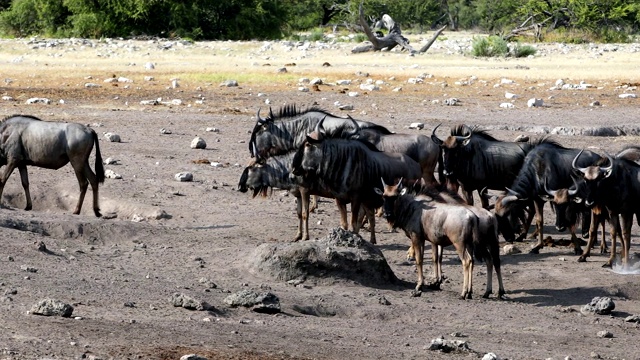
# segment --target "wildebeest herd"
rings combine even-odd
[[[382,207],[382,214],[392,227],[402,229],[411,240],[409,254],[415,257],[418,274],[417,291],[423,284],[422,264],[425,240],[432,243],[435,287],[442,281],[441,263],[443,246],[453,245],[462,261],[464,277],[461,298],[471,298],[473,258],[485,261],[488,267],[486,298],[492,291],[492,268],[496,269],[500,298],[504,293],[500,269],[498,233],[508,242],[522,241],[535,217],[537,241],[530,253],[538,253],[543,246],[543,206],[549,201],[556,215],[555,223],[558,232],[570,228],[574,250],[580,261],[585,261],[597,237],[598,227],[606,221],[610,224],[612,244],[610,260],[604,265],[611,266],[616,258],[615,239],[622,240],[621,258],[624,266],[628,263],[632,218],[640,209],[640,147],[627,147],[614,156],[581,149],[571,149],[545,137],[520,142],[500,141],[483,130],[465,125],[453,127],[448,137],[438,137],[439,124],[432,131],[431,136],[394,133],[376,123],[335,116],[319,108],[299,109],[289,104],[261,118],[259,110],[249,143],[252,163],[243,170],[238,189],[266,196],[271,188],[289,189],[297,198],[298,232],[294,240],[309,239],[308,224],[310,197],[314,195],[335,199],[340,211],[341,227],[348,229],[346,205],[351,203],[351,229],[357,234],[366,216],[371,234],[371,242],[375,243],[375,210]],[[576,230],[578,219],[582,219],[582,237],[590,237],[584,253]],[[473,190],[478,192],[482,207],[473,206]],[[488,196],[488,190],[500,191],[498,195]],[[606,251],[603,237],[600,251]]]
[[[423,262],[425,241],[431,242],[436,288],[442,281],[442,248],[453,245],[462,262],[463,274],[462,298],[471,298],[474,259],[485,261],[487,268],[486,298],[492,293],[492,274],[495,269],[499,286],[498,297],[505,295],[500,268],[499,233],[507,242],[522,241],[535,217],[537,241],[530,252],[537,253],[543,246],[543,206],[549,201],[556,215],[556,227],[560,232],[570,227],[573,246],[579,261],[585,261],[597,237],[598,226],[603,226],[602,252],[604,248],[604,224],[609,222],[612,242],[611,255],[606,265],[611,267],[616,257],[616,239],[621,238],[621,256],[623,267],[628,265],[632,220],[640,211],[640,147],[628,147],[613,156],[580,149],[567,148],[547,138],[521,142],[500,141],[483,130],[463,125],[452,127],[449,137],[439,138],[437,125],[430,136],[394,133],[383,126],[371,122],[335,116],[319,108],[299,109],[294,105],[287,105],[262,117],[259,112],[249,143],[252,163],[243,170],[237,190],[265,196],[274,188],[289,190],[297,199],[298,232],[293,240],[310,239],[308,223],[312,195],[335,199],[340,213],[340,226],[358,233],[366,218],[371,236],[370,242],[376,244],[376,210],[380,212],[393,228],[402,229],[412,242],[407,255],[415,258],[418,275],[416,292],[423,286]],[[27,201],[26,211],[32,209],[26,165],[57,169],[71,162],[80,186],[80,195],[74,214],[79,214],[89,183],[93,191],[93,208],[96,216],[101,216],[98,204],[98,185],[105,178],[97,135],[93,130],[83,125],[47,122],[29,115],[14,115],[0,121],[0,165],[7,165],[0,178],[0,196],[6,181],[15,168],[19,169]],[[590,238],[584,253],[576,231],[578,219],[583,220],[581,236]],[[95,144],[96,150],[95,174],[90,168],[88,160]],[[473,191],[478,192],[482,207],[473,205]],[[351,204],[350,226],[347,219],[347,204]],[[489,196],[488,190],[499,191],[499,195]]]

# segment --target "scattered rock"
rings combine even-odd
[[[411,123],[409,126],[410,129],[415,129],[422,130],[424,128],[425,124],[420,122],[413,122],[415,123]]]
[[[625,322],[633,322],[640,323],[640,315],[632,315],[625,318]]]
[[[597,334],[598,337],[603,338],[613,338],[613,334],[610,332],[606,330],[602,330],[604,331],[599,331]]]
[[[528,100],[527,105],[529,107],[542,107],[543,105],[543,99],[533,98]]]
[[[244,290],[230,295],[224,299],[225,303],[232,307],[237,307],[241,306],[249,308],[253,311],[261,313],[279,313],[281,310],[279,300],[277,296],[269,292],[258,293],[248,290]]]
[[[360,87],[361,90],[366,91],[375,91],[380,90],[379,86],[378,86],[374,84],[361,84]]]
[[[460,102],[460,100],[456,98],[448,98],[443,101],[443,104],[449,106],[455,106],[459,104]]]
[[[346,80],[346,79],[344,80],[340,80],[336,81],[336,85],[347,86],[351,84],[351,80]]]
[[[104,134],[104,137],[110,142],[121,142],[121,139],[119,135],[114,133],[112,133],[108,132]]]
[[[23,271],[32,273],[36,273],[38,270],[39,269],[26,265],[21,265],[20,268]]]
[[[446,340],[441,337],[432,340],[430,346],[429,344],[428,350],[436,351],[440,351],[445,353],[456,352],[472,352],[468,345],[467,341],[457,340]]]
[[[52,102],[47,98],[31,98],[25,101],[26,104],[39,104],[37,103],[45,104],[49,104]]]
[[[197,300],[191,297],[181,293],[174,293],[169,300],[171,304],[175,307],[182,307],[189,310],[194,310],[201,311],[210,310],[214,307],[203,301]]]
[[[209,360],[205,357],[204,357],[194,354],[189,354],[181,357],[180,356],[180,360]]]
[[[596,107],[601,106],[601,103],[599,101],[595,101],[591,103],[588,105],[591,107]]]
[[[119,160],[114,159],[110,157],[109,157],[103,161],[103,164],[108,165],[114,165],[119,164]]]
[[[193,174],[189,172],[180,172],[182,173],[178,173],[174,176],[177,181],[184,182],[189,182],[193,181]]]
[[[151,62],[147,62],[146,64],[145,62],[144,68],[148,70],[152,70],[155,69],[155,65]]]
[[[528,135],[520,134],[522,135],[518,135],[514,140],[514,142],[528,142],[530,138],[529,137]]]
[[[86,88],[100,88],[101,86],[100,84],[92,83],[85,83],[84,86]]]
[[[34,314],[46,316],[53,316],[70,317],[72,314],[74,309],[73,306],[58,300],[48,298],[43,300],[42,300],[33,306],[30,311]]]
[[[163,128],[161,129],[160,130],[160,134],[172,134],[172,131],[168,129]]]
[[[378,299],[379,304],[384,305],[391,305],[391,302],[382,295],[380,295]]]
[[[517,247],[513,244],[508,244],[503,247],[503,255],[512,255],[521,253],[522,251]]]
[[[482,360],[500,360],[500,359],[496,354],[492,353],[486,353],[482,358]]]
[[[518,98],[518,95],[508,92],[505,92],[505,98],[510,99],[514,99]]]
[[[232,87],[236,87],[238,86],[238,82],[235,80],[227,80],[220,84],[220,86]]]
[[[105,172],[105,177],[111,179],[122,179],[122,177],[121,175],[116,173],[112,170],[110,169],[106,169]]]
[[[628,93],[624,93],[626,94],[621,94],[620,93],[619,98],[626,99],[633,98],[637,98],[637,96],[636,94]]]
[[[610,297],[594,297],[590,303],[586,305],[581,308],[581,312],[584,314],[590,314],[607,315],[611,313],[615,308],[615,304]]]
[[[190,147],[193,149],[204,149],[206,148],[206,144],[205,140],[200,137],[196,136],[192,141]]]
[[[515,108],[515,105],[511,103],[501,103],[499,106],[500,108],[504,108],[511,109]]]

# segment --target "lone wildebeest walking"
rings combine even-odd
[[[0,121],[0,166],[7,165],[0,177],[0,199],[7,180],[16,167],[19,171],[26,198],[26,205],[25,210],[32,210],[32,205],[27,170],[27,165],[51,169],[58,169],[70,162],[74,170],[80,186],[80,194],[77,205],[73,213],[79,215],[89,183],[93,191],[93,204],[94,212],[97,217],[101,216],[98,203],[98,183],[104,183],[105,175],[100,152],[98,138],[95,131],[83,125],[75,123],[60,123],[43,121],[36,117],[27,115],[12,115]],[[91,169],[88,161],[95,142],[96,150],[95,174]]]

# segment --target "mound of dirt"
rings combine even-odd
[[[271,278],[284,281],[297,280],[312,281],[318,284],[328,284],[335,283],[339,280],[350,280],[363,285],[378,287],[396,284],[398,280],[379,249],[356,234],[340,228],[333,228],[326,237],[318,240],[274,244],[266,243],[258,246],[249,259],[250,269],[253,273],[264,275]]]

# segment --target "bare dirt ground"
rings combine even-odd
[[[414,359],[442,359],[475,358],[491,351],[504,359],[584,359],[598,356],[604,359],[640,359],[637,324],[623,321],[628,315],[640,314],[640,285],[637,275],[623,275],[601,267],[608,255],[595,254],[585,263],[577,263],[570,247],[547,247],[538,255],[527,254],[530,243],[519,244],[524,253],[502,257],[507,300],[483,299],[485,266],[475,266],[475,298],[467,301],[458,300],[462,272],[455,252],[446,250],[444,272],[449,279],[441,291],[425,291],[420,298],[410,296],[416,276],[414,266],[404,260],[409,241],[402,233],[390,233],[384,224],[379,226],[378,245],[396,275],[409,285],[392,287],[367,287],[337,278],[333,284],[297,287],[247,271],[246,263],[255,247],[265,242],[287,242],[295,236],[294,198],[277,191],[268,199],[253,199],[235,190],[242,168],[250,160],[247,144],[257,109],[294,103],[303,107],[315,104],[332,112],[378,122],[397,132],[411,132],[406,126],[417,121],[425,123],[425,134],[442,122],[444,129],[459,123],[488,127],[497,138],[509,140],[524,132],[498,129],[502,126],[538,126],[582,128],[601,125],[637,126],[639,100],[618,98],[640,81],[640,68],[632,45],[609,47],[547,45],[532,59],[475,59],[458,52],[470,42],[447,35],[423,56],[412,57],[397,52],[349,55],[350,43],[322,47],[314,43],[308,50],[282,44],[216,42],[166,47],[167,42],[120,40],[38,47],[26,39],[0,42],[1,94],[15,99],[0,102],[2,116],[18,113],[36,115],[44,120],[89,123],[98,133],[111,132],[121,135],[121,144],[100,140],[102,155],[120,161],[105,167],[122,175],[122,179],[108,179],[100,189],[101,209],[112,219],[94,218],[88,198],[80,216],[71,215],[77,196],[77,184],[70,165],[57,171],[29,168],[34,210],[27,212],[18,174],[14,174],[6,185],[0,219],[0,359],[175,359],[192,352],[211,359]],[[270,315],[226,307],[224,297],[243,289],[268,289],[279,297],[283,313]],[[563,145],[614,153],[627,144],[638,144],[638,136],[596,137],[551,135]],[[320,238],[339,223],[335,204],[325,199],[311,219],[311,236]],[[45,317],[28,314],[32,305],[47,296],[73,304],[73,318]],[[171,306],[168,298],[177,291],[208,302],[216,309],[201,313]],[[610,296],[617,306],[611,316],[582,315],[579,310],[595,296]],[[474,352],[445,354],[425,349],[438,336],[465,341]],[[581,80],[594,86],[585,90],[549,90],[559,78],[577,85]],[[298,78],[323,78],[319,91],[299,92]],[[139,105],[142,99],[183,100],[181,105]],[[380,91],[363,91],[358,86],[369,79],[383,81]],[[197,134],[207,140],[206,150],[190,150],[190,142]],[[178,183],[173,176],[182,170],[194,173],[194,182]],[[568,234],[555,234],[549,209],[545,231],[556,239],[568,239]],[[545,107],[527,108],[526,101],[535,97],[544,99]],[[31,97],[48,97],[52,104],[24,104]],[[130,78],[134,83],[104,83],[113,76]],[[312,316],[295,310],[302,306],[323,310]],[[429,73],[422,84],[408,84],[407,79]],[[239,87],[217,86],[225,79],[238,79]],[[443,99],[458,97],[460,106],[444,106]],[[638,228],[634,227],[631,253],[637,252]],[[343,112],[334,103],[354,105],[354,111]],[[352,79],[352,86],[335,86],[338,79]],[[204,277],[218,286],[208,290],[200,281]],[[223,164],[219,167],[192,162],[201,159]],[[612,332],[612,339],[596,336],[603,329]],[[505,91],[521,96],[513,101],[505,99]],[[499,108],[503,102],[513,102],[515,109]],[[38,269],[35,273],[20,270],[22,265]],[[177,78],[181,87],[170,88],[172,78]],[[154,62],[155,70],[145,70],[145,62]],[[154,219],[161,210],[171,218]],[[359,91],[360,97],[348,97],[348,91]],[[42,240],[49,252],[37,251]],[[498,85],[504,77],[516,83]],[[379,304],[380,294],[392,304]],[[89,81],[102,87],[86,88]],[[588,106],[598,100],[603,106]],[[286,65],[287,73],[276,72]],[[204,131],[214,126],[219,132]]]

